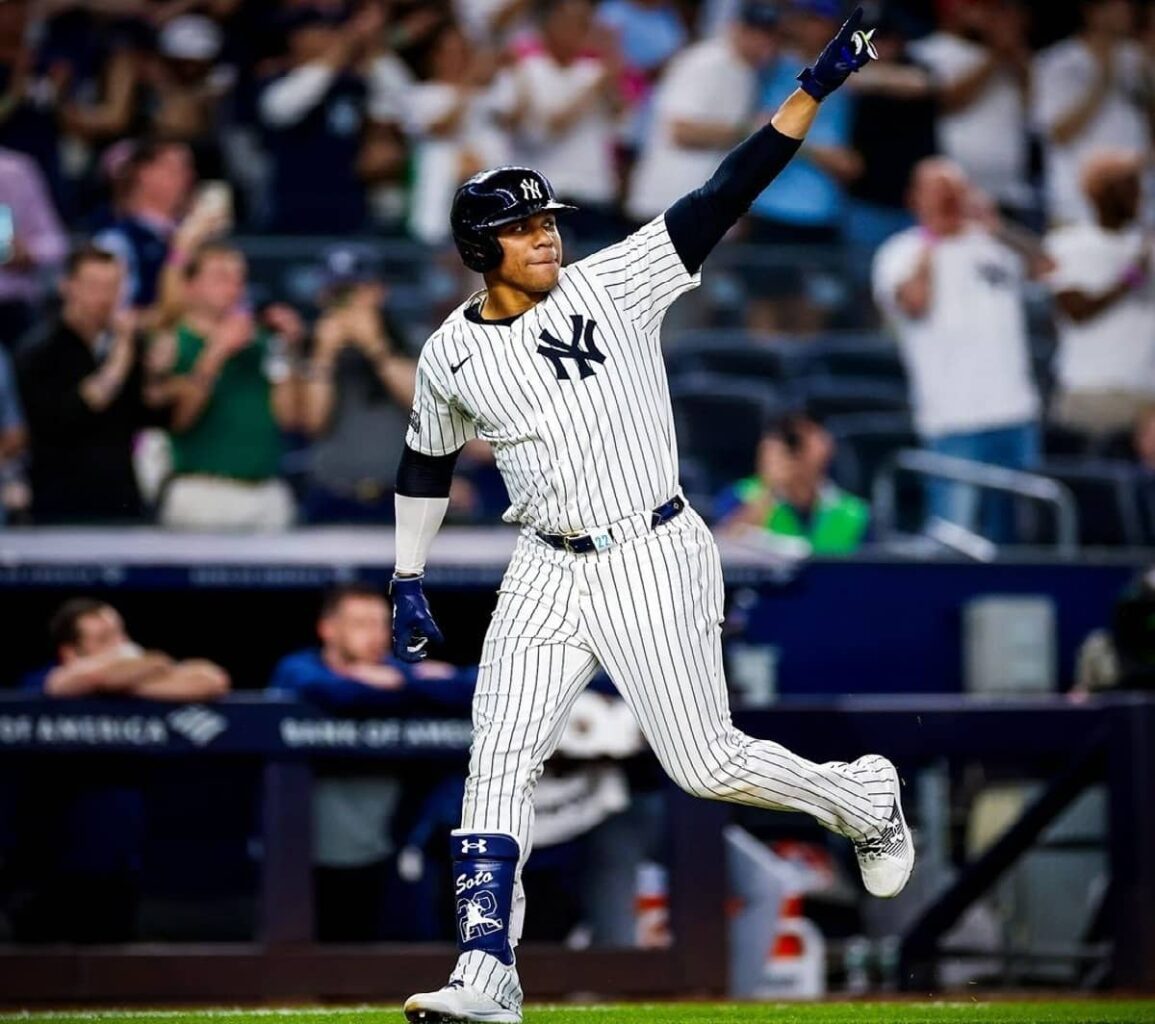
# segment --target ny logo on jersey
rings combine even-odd
[[[527,201],[531,199],[535,199],[540,200],[542,197],[540,183],[533,179],[526,178],[521,180],[520,184],[523,194],[523,199]]]
[[[569,344],[562,343],[547,330],[543,330],[538,339],[546,343],[538,346],[537,352],[552,362],[558,380],[567,381],[572,378],[562,360],[573,359],[579,371],[580,380],[595,374],[590,364],[594,362],[601,364],[605,362],[606,356],[598,350],[594,341],[595,321],[579,315],[571,315],[572,337]]]
[[[994,288],[1006,287],[1012,284],[1014,280],[1013,274],[1005,267],[996,263],[985,263],[977,265],[977,274],[989,285]]]

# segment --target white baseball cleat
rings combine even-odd
[[[479,1021],[488,1024],[521,1024],[522,1016],[519,1011],[508,1009],[480,990],[454,982],[434,992],[414,994],[404,1004],[405,1018],[412,1024],[472,1024]]]
[[[889,817],[877,832],[855,842],[855,851],[865,887],[873,896],[892,899],[900,893],[909,880],[915,861],[915,852],[912,838],[904,817],[901,804],[901,781],[893,764],[884,758],[878,757],[879,766],[893,790],[893,806]]]

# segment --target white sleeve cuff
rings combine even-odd
[[[418,574],[423,573],[428,552],[433,540],[440,528],[448,508],[449,501],[447,497],[439,498],[415,497],[397,494],[395,498],[396,526],[396,537],[395,572],[401,574]]]

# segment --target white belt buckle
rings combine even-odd
[[[613,539],[609,530],[605,530],[590,534],[595,550],[600,553],[609,549],[613,544]]]

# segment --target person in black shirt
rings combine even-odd
[[[17,357],[17,376],[30,436],[32,504],[33,520],[38,523],[140,521],[145,511],[133,467],[132,446],[136,431],[151,425],[164,425],[167,416],[158,399],[147,393],[142,349],[131,311],[117,311],[124,271],[114,255],[91,245],[83,245],[70,255],[61,289],[63,303],[59,318],[47,326],[42,336],[30,338]]]
[[[845,229],[847,241],[862,250],[867,259],[885,239],[915,223],[907,205],[907,190],[915,165],[936,152],[935,123],[938,99],[929,72],[907,53],[903,22],[895,12],[883,15],[872,38],[881,58],[879,63],[866,69],[855,83],[856,101],[853,114],[851,146],[862,156],[863,173],[848,186],[850,201]]]
[[[308,5],[292,11],[284,22],[289,67],[263,85],[257,106],[272,166],[270,186],[272,231],[311,234],[338,234],[362,229],[366,212],[364,182],[358,177],[357,166],[366,128],[367,61],[383,30],[381,10],[370,4],[346,21],[343,11]]]

